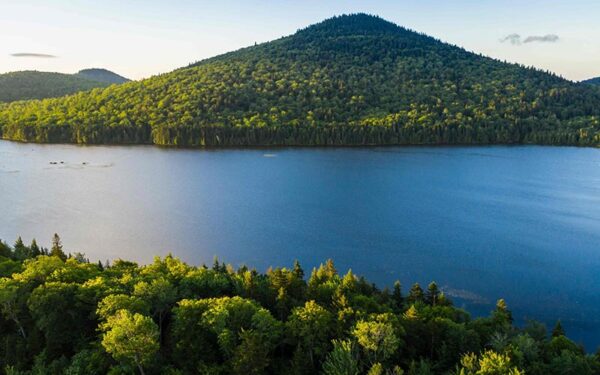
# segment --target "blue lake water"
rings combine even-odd
[[[503,297],[519,323],[531,317],[551,325],[560,317],[568,335],[595,351],[600,341],[600,150],[588,148],[540,147],[428,147],[263,149],[210,151],[163,149],[155,147],[90,147],[22,144],[1,141],[0,146],[0,238],[11,243],[19,235],[48,245],[53,232],[59,232],[67,250],[85,252],[92,260],[126,258],[148,263],[154,255],[173,254],[192,264],[211,263],[214,255],[234,265],[249,264],[263,271],[270,266],[288,266],[297,258],[307,270],[331,257],[341,271],[349,268],[384,287],[399,278],[407,291],[411,283],[435,280],[461,306],[476,314],[488,314],[497,299]]]

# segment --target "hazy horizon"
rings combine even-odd
[[[596,15],[600,14],[600,4],[585,0],[555,2],[549,6],[547,2],[533,1],[523,4],[513,1],[476,2],[465,0],[456,1],[451,4],[434,1],[413,2],[388,0],[365,4],[358,1],[332,1],[325,4],[315,1],[284,1],[274,4],[259,0],[245,1],[226,1],[218,4],[202,1],[176,0],[166,5],[158,1],[133,1],[125,3],[109,0],[100,4],[82,0],[75,1],[57,0],[50,4],[37,0],[8,1],[0,0],[0,33],[5,37],[0,49],[0,73],[25,70],[52,71],[72,74],[84,68],[105,68],[132,79],[139,79],[166,72],[209,57],[292,34],[299,29],[337,15],[359,12],[373,14],[400,25],[487,56],[550,71],[576,81],[600,75],[600,46],[596,42],[600,36]]]

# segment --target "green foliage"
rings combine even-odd
[[[339,340],[333,340],[333,349],[328,355],[323,365],[323,371],[324,375],[359,375],[359,365],[352,342],[348,340],[341,341]]]
[[[565,332],[559,319],[556,323],[556,324],[552,331],[552,337],[557,337],[566,335],[565,334]]]
[[[119,260],[101,267],[82,256],[67,257],[49,256],[45,248],[38,248],[37,255],[22,241],[17,240],[14,247],[6,245],[0,263],[16,264],[15,272],[0,278],[0,367],[6,374],[35,375],[131,374],[136,372],[151,374],[279,375],[288,374],[362,375],[501,374],[557,374],[600,375],[600,361],[597,355],[586,355],[582,348],[562,334],[549,336],[542,325],[531,321],[523,328],[514,327],[507,303],[501,299],[490,316],[472,320],[466,312],[453,306],[432,283],[422,295],[414,288],[408,304],[397,286],[395,293],[379,289],[350,271],[341,277],[331,260],[314,269],[307,282],[298,263],[291,268],[273,268],[263,274],[244,266],[237,269],[217,261],[212,268],[191,266],[170,255],[145,265]],[[15,254],[23,254],[29,258],[20,261]]]
[[[0,74],[0,102],[12,102],[22,100],[41,99],[58,97],[76,93],[76,92],[90,90],[94,88],[107,87],[107,83],[94,80],[81,75],[74,75],[58,73],[31,71],[22,71]]]
[[[255,145],[337,145],[537,143],[544,144],[600,145],[600,89],[594,85],[577,84],[546,72],[481,56],[366,14],[356,14],[333,18],[299,31],[294,35],[208,59],[178,70],[144,80],[79,93],[66,97],[0,105],[0,135],[6,139],[36,142],[107,143],[131,143],[204,147]]]
[[[314,301],[307,301],[304,306],[295,308],[290,316],[286,325],[287,330],[298,350],[307,353],[309,361],[308,366],[315,367],[317,361],[322,358],[327,354],[333,334],[333,325],[334,323],[332,314],[324,308],[320,306]]]
[[[159,350],[158,335],[159,337],[158,328],[151,318],[137,313],[133,314],[126,310],[119,310],[116,314],[108,318],[107,322],[102,325],[104,332],[102,339],[102,345],[116,360],[133,362],[139,369],[142,374],[144,374],[143,365],[151,360],[153,355]]]
[[[373,363],[382,362],[386,360],[394,354],[399,349],[400,341],[396,334],[394,326],[390,323],[385,321],[364,321],[362,320],[357,323],[355,328],[352,333],[358,343],[372,360]]]
[[[595,85],[600,85],[600,77],[597,77],[589,79],[582,81],[581,82],[581,83]]]
[[[425,298],[424,292],[423,291],[419,283],[415,283],[411,288],[409,294],[408,299],[407,299],[410,303],[423,302]]]
[[[84,69],[79,71],[76,75],[77,76],[87,79],[92,81],[105,83],[110,84],[119,84],[124,83],[129,81],[128,79],[108,70],[99,68],[91,68],[89,69]]]
[[[204,363],[213,361],[218,358],[225,362],[224,366],[234,371],[259,373],[269,362],[269,354],[278,343],[281,335],[281,323],[274,319],[269,312],[252,301],[237,296],[194,300],[182,300],[174,310],[174,322],[172,334],[172,338],[175,344],[175,353],[176,363],[182,368],[191,370],[199,367]]]
[[[513,366],[510,359],[507,355],[500,354],[493,351],[486,351],[479,356],[472,353],[464,355],[460,362],[462,367],[459,372],[460,375],[522,375],[525,373]]]
[[[63,250],[61,241],[59,236],[55,233],[52,240],[52,245],[50,253],[51,256],[55,256],[59,258],[63,261],[67,259],[67,255],[65,254]]]

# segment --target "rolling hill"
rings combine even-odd
[[[9,102],[21,100],[41,99],[48,98],[59,97],[94,88],[105,87],[114,83],[122,83],[127,81],[127,79],[107,70],[101,69],[85,69],[76,74],[67,74],[50,72],[28,71],[23,71],[0,74],[0,102]]]
[[[401,27],[375,16],[356,14],[332,18],[298,31],[290,36],[204,60],[180,69],[144,80],[76,94],[62,98],[0,105],[0,130],[4,139],[38,142],[105,143],[136,143],[185,146],[324,145],[454,144],[526,143],[588,145],[600,145],[600,89],[591,85],[580,85],[546,72],[485,57]]]
[[[596,85],[600,85],[600,77],[596,77],[586,80],[585,80],[580,83]]]
[[[79,71],[76,75],[93,81],[102,82],[112,84],[119,84],[124,83],[129,81],[128,79],[115,73],[105,69],[97,68],[93,68],[89,69],[84,69]]]

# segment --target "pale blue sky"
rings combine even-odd
[[[561,1],[421,0],[350,1],[324,0],[278,1],[246,0],[193,1],[189,0],[0,0],[0,72],[30,69],[71,73],[85,67],[104,67],[131,78],[137,79],[169,71],[200,59],[293,33],[298,29],[335,15],[356,12],[376,14],[393,22],[489,56],[550,70],[573,80],[578,80],[600,75],[600,1],[582,0]],[[517,33],[522,37],[556,34],[559,38],[557,42],[536,42],[517,45],[499,42],[504,36]],[[38,53],[56,55],[56,58],[13,57],[13,53]]]

